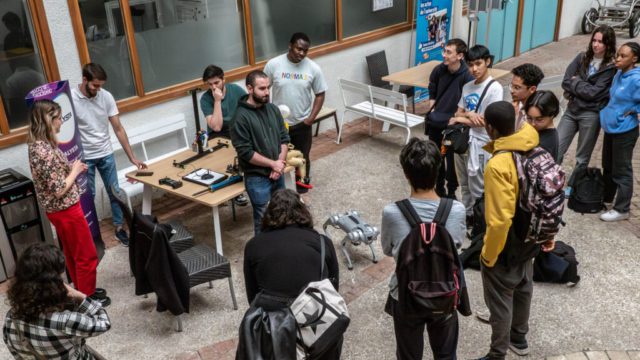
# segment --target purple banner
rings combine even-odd
[[[68,81],[64,80],[43,85],[34,89],[27,95],[26,100],[28,109],[36,100],[47,99],[57,102],[61,107],[63,124],[62,125],[60,131],[56,136],[58,141],[58,147],[67,157],[68,162],[71,163],[78,159],[84,163],[84,155],[81,138],[76,120]],[[86,173],[82,173],[78,176],[76,181],[84,193],[79,200],[91,232],[97,250],[99,261],[104,254],[105,245],[102,239],[94,201],[91,191],[89,187],[88,178]]]

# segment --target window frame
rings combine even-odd
[[[31,18],[35,34],[37,44],[46,78],[48,82],[60,81],[60,76],[56,58],[43,2],[36,0],[26,0],[28,8],[26,12]],[[28,126],[10,130],[8,120],[0,95],[0,148],[2,148],[25,142],[28,134]]]
[[[185,96],[187,91],[196,87],[207,88],[200,78],[149,92],[144,91],[142,76],[134,35],[133,24],[129,7],[129,0],[118,0],[120,4],[131,61],[133,78],[136,90],[136,96],[119,100],[116,103],[121,114],[133,111],[170,100]],[[411,29],[414,6],[414,0],[407,0],[407,15],[405,21],[401,23],[343,39],[342,28],[342,0],[334,0],[336,5],[336,24],[337,40],[333,42],[311,48],[307,57],[312,58],[340,51],[355,46],[397,34]],[[262,70],[266,64],[268,60],[256,62],[255,59],[250,0],[237,0],[242,2],[242,8],[244,19],[246,42],[249,64],[235,69],[225,70],[225,77],[227,81],[235,81],[245,78],[248,73],[255,70]],[[80,60],[82,66],[90,62],[87,44],[84,34],[78,0],[68,0],[69,8]]]

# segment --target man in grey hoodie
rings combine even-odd
[[[262,71],[257,70],[247,74],[246,83],[248,94],[241,97],[238,101],[238,106],[230,124],[230,132],[232,143],[238,155],[240,170],[244,173],[246,190],[253,208],[254,228],[255,233],[259,233],[259,226],[272,193],[276,190],[285,188],[283,173],[290,139],[281,113],[277,106],[269,103],[270,89],[269,77]]]

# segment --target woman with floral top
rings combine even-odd
[[[10,308],[6,315],[3,331],[3,339],[13,357],[17,359],[48,359],[89,360],[104,359],[86,344],[86,339],[103,334],[111,328],[111,323],[107,314],[98,301],[92,300],[84,294],[65,284],[61,276],[65,268],[65,258],[60,249],[46,243],[37,243],[28,247],[20,256],[16,265],[16,274],[11,283],[7,298]]]
[[[68,269],[72,280],[77,289],[91,298],[100,301],[104,307],[111,303],[104,290],[100,289],[96,290],[96,269],[98,261],[97,254],[90,230],[79,202],[82,191],[76,180],[79,175],[87,170],[87,166],[79,160],[75,160],[71,165],[67,162],[66,157],[57,146],[55,134],[59,133],[63,122],[61,118],[61,107],[56,103],[49,100],[38,100],[32,105],[29,117],[30,127],[27,142],[29,146],[29,159],[38,201],[46,213],[47,217],[53,225],[62,243]]]

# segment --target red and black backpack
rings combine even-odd
[[[442,198],[432,223],[426,223],[422,221],[408,199],[395,203],[411,226],[412,230],[406,237],[400,247],[395,270],[398,282],[398,299],[402,316],[407,323],[420,323],[426,317],[448,314],[452,314],[456,310],[466,316],[471,315],[470,306],[462,266],[454,242],[445,226],[448,217],[453,203],[452,199]]]

